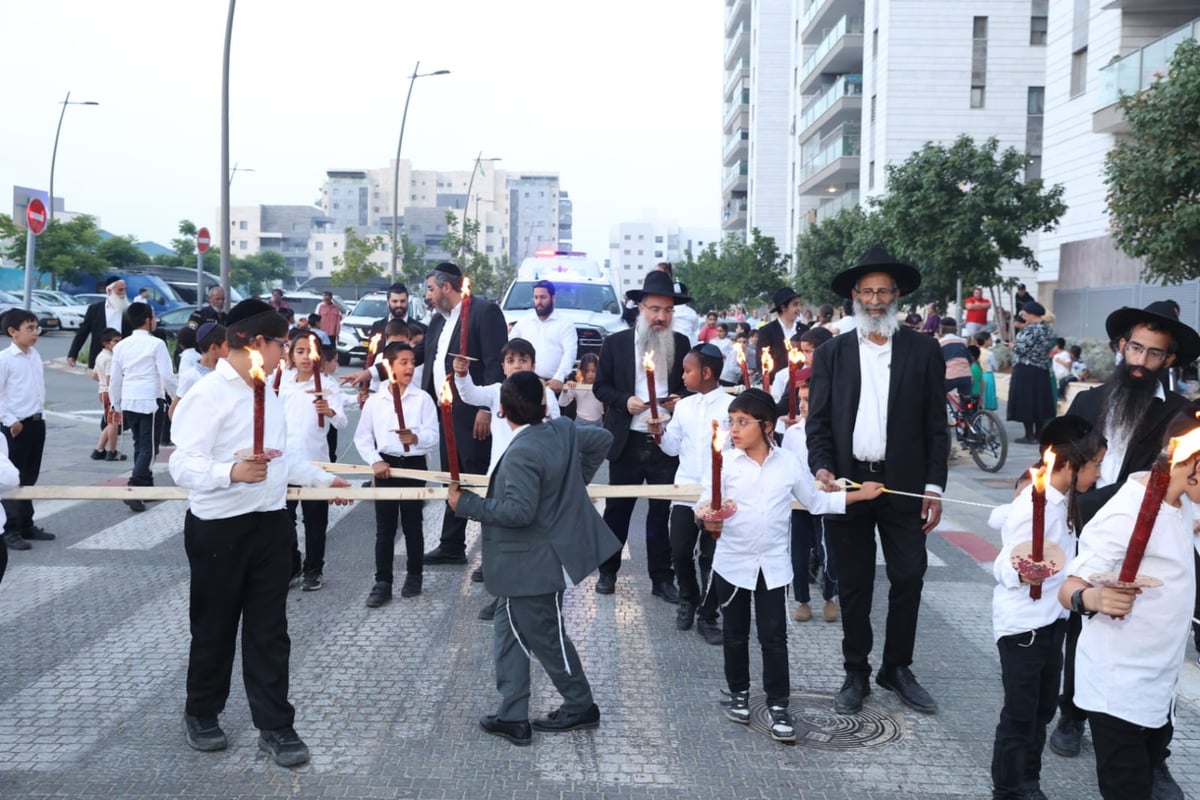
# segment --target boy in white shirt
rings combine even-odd
[[[20,482],[19,472],[9,459],[6,439],[0,436],[0,493],[5,493],[17,487]],[[2,582],[8,562],[7,547],[4,538],[0,536],[0,582]],[[3,507],[0,507],[0,526],[6,521]]]
[[[44,365],[36,349],[40,328],[36,317],[32,312],[17,308],[5,314],[2,323],[11,340],[11,345],[0,354],[0,430],[6,440],[10,459],[19,471],[21,486],[33,486],[39,477],[45,441],[46,425],[43,417],[45,398]],[[34,508],[31,500],[2,500],[5,513],[4,536],[8,549],[31,550],[30,541],[52,541],[56,536],[33,524]]]
[[[175,397],[168,411],[168,415],[173,419],[176,408],[186,393],[206,375],[214,371],[218,361],[229,356],[229,347],[226,337],[226,328],[217,322],[204,322],[197,331],[197,341],[195,350],[200,356],[194,367],[180,375]]]
[[[98,391],[103,413],[101,434],[96,447],[90,457],[93,460],[106,460],[111,461],[126,460],[125,455],[116,453],[120,427],[108,420],[111,403],[109,395],[112,355],[112,348],[122,339],[120,331],[108,327],[102,333],[99,340],[103,349],[97,356],[93,376],[99,383]]]

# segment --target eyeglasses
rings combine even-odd
[[[887,300],[894,296],[897,292],[895,288],[877,289],[855,289],[857,294],[869,300],[876,298],[882,300]]]
[[[663,314],[664,315],[673,315],[675,311],[675,307],[644,306],[641,307],[650,314],[655,315]]]
[[[1164,362],[1170,353],[1159,348],[1147,348],[1135,341],[1128,341],[1125,347],[1125,352],[1127,356],[1144,356],[1145,362]]]
[[[758,424],[759,420],[751,418],[741,417],[737,418],[727,417],[724,422],[726,427],[730,429],[741,429],[751,425]]]
[[[287,350],[291,344],[286,340],[274,337],[263,337],[268,341],[274,342],[275,343],[285,350]]]

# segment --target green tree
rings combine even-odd
[[[51,288],[55,288],[61,280],[73,281],[85,275],[100,276],[110,265],[95,252],[102,242],[93,217],[85,214],[65,221],[60,218],[52,220],[36,242],[35,265],[38,272],[49,273],[51,280]],[[10,216],[0,214],[0,240],[5,240],[4,255],[11,260],[24,264],[26,248],[26,230],[16,226]]]
[[[1130,136],[1121,138],[1107,156],[1105,168],[1109,189],[1107,199],[1114,239],[1118,247],[1130,257],[1143,259],[1145,280],[1173,283],[1200,277],[1200,137],[1195,130],[1200,114],[1200,46],[1193,38],[1179,43],[1167,73],[1142,92],[1122,96],[1118,104],[1130,127]]]
[[[738,234],[729,234],[720,244],[710,243],[697,257],[688,252],[686,259],[677,265],[675,271],[678,280],[686,284],[693,299],[693,306],[702,313],[710,309],[724,310],[731,305],[740,304],[756,305],[768,299],[774,291],[784,284],[791,257],[780,252],[773,237],[763,235],[755,227],[748,242]]]
[[[262,295],[272,283],[292,278],[292,272],[282,255],[274,251],[263,251],[256,254],[241,258],[235,257],[231,259],[230,276],[231,284],[243,288],[249,296]]]
[[[400,237],[401,251],[401,266],[400,276],[411,291],[423,296],[423,290],[412,288],[423,286],[428,269],[427,250],[424,245],[419,245],[407,236],[407,234],[401,233]]]
[[[913,300],[942,300],[954,296],[956,280],[961,277],[965,286],[993,286],[1001,283],[1000,268],[1004,260],[1017,260],[1033,271],[1039,268],[1034,252],[1023,242],[1029,233],[1053,230],[1066,208],[1061,185],[1047,189],[1041,179],[1024,180],[1028,157],[1011,147],[1001,152],[995,137],[977,145],[971,137],[963,135],[948,146],[928,143],[901,164],[887,166],[887,194],[871,203],[879,210],[879,237],[892,255],[921,269],[923,286]]]
[[[112,236],[102,241],[96,248],[96,254],[106,262],[112,269],[120,269],[132,266],[146,264],[149,258],[137,245],[133,236],[126,235],[124,236]]]
[[[795,289],[807,301],[814,304],[832,303],[836,305],[841,302],[831,287],[831,282],[836,275],[856,262],[872,246],[880,242],[878,214],[869,214],[858,206],[842,211],[829,219],[815,224],[799,239],[797,243]]]
[[[449,209],[446,213],[447,232],[442,245],[455,259],[463,273],[470,278],[471,293],[495,299],[499,298],[515,276],[515,268],[510,265],[507,258],[493,259],[477,249],[480,221],[467,219],[461,225],[457,214]]]
[[[333,257],[332,262],[338,269],[330,274],[331,285],[338,286],[349,284],[354,287],[356,296],[360,295],[360,286],[371,279],[382,275],[382,269],[370,261],[371,257],[382,249],[384,238],[379,235],[371,237],[359,237],[352,227],[346,227],[345,232],[346,239],[342,254]]]

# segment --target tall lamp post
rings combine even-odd
[[[481,162],[495,162],[503,159],[496,157],[482,158],[482,150],[475,160],[470,180],[469,181],[466,194],[466,201],[467,205],[464,209],[463,216],[463,230],[462,245],[460,248],[459,257],[461,258],[465,251],[466,241],[465,237],[467,216],[469,212],[469,206],[474,179],[480,171]],[[476,222],[478,222],[478,205],[476,202]]]
[[[229,306],[231,273],[230,186],[232,175],[230,170],[229,135],[229,72],[232,30],[236,0],[230,0],[228,8],[224,43],[222,71],[221,118],[221,186],[220,283],[226,298],[226,311]],[[201,298],[197,297],[198,304]]]
[[[57,149],[65,112],[68,105],[98,106],[98,101],[70,101],[70,92],[68,91],[65,98],[61,103],[62,107],[57,127],[52,154],[49,182],[49,206],[48,210],[49,220],[53,221],[55,208],[54,197],[54,179]]]
[[[391,282],[395,282],[397,277],[398,219],[398,195],[400,160],[407,115],[414,84],[417,78],[449,74],[450,70],[441,70],[425,73],[419,73],[419,60],[412,73],[403,111],[394,169],[392,221],[391,236]]]

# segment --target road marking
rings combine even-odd
[[[102,567],[70,566],[55,567],[38,565],[23,566],[8,570],[3,588],[6,602],[0,602],[0,624],[11,622],[20,615],[52,601],[61,594],[95,575],[104,572]],[[20,598],[19,603],[14,598]]]
[[[147,511],[138,513],[123,521],[111,526],[72,545],[68,549],[95,550],[150,550],[182,531],[184,513],[188,507],[186,501],[169,501],[150,506]]]

